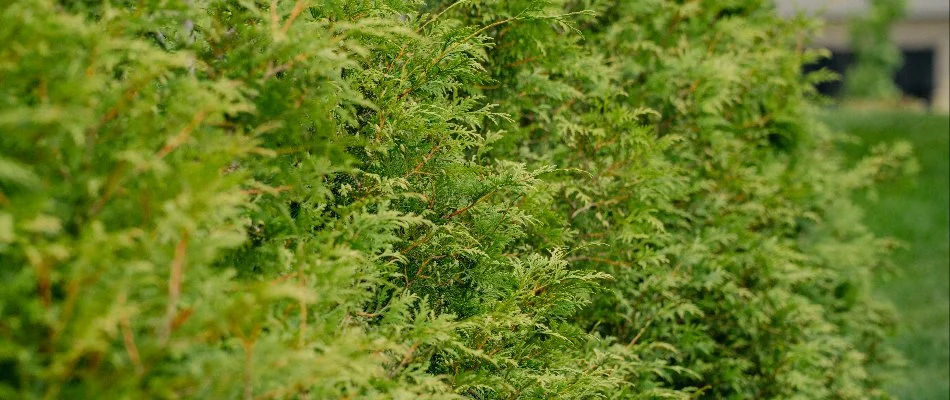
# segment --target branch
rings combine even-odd
[[[264,189],[245,189],[241,191],[244,194],[252,195],[269,193],[274,194],[286,191],[293,189],[293,186],[280,186],[272,188]]]
[[[165,323],[160,334],[160,343],[166,344],[172,331],[181,291],[181,286],[183,278],[183,272],[186,259],[188,242],[188,235],[187,231],[183,231],[182,236],[175,248],[175,254],[171,266],[171,270],[168,283],[168,293],[169,298],[166,309]]]
[[[572,213],[571,220],[575,218],[580,214],[592,208],[607,205],[613,204],[621,201],[629,197],[629,193],[624,195],[618,196],[613,198],[597,202],[590,203],[584,206]]]
[[[580,256],[576,257],[571,257],[566,261],[589,261],[605,263],[605,264],[617,266],[626,266],[630,264],[625,262],[603,258],[598,257]]]
[[[281,31],[286,34],[288,32],[296,18],[300,15],[306,6],[305,4],[308,3],[304,0],[297,0],[293,9],[288,19],[285,23]]]
[[[449,255],[443,254],[442,255],[432,256],[428,257],[420,266],[416,272],[414,276],[414,278],[419,276],[423,271],[424,269],[430,262],[438,260],[446,257]]]
[[[479,29],[457,42],[453,43],[453,45],[448,48],[430,62],[429,67],[433,66],[439,62],[451,52],[464,43],[487,30],[499,25],[500,25],[517,20],[521,18],[520,16],[516,17],[511,17],[504,20],[494,22]]]
[[[442,219],[450,219],[461,214],[465,212],[493,194],[495,191],[493,188],[493,190],[480,197],[470,204],[449,214],[442,217]]]
[[[144,372],[144,367],[141,360],[128,317],[129,316],[123,315],[119,321],[123,337],[123,342],[130,359],[134,366],[137,375],[141,376]],[[126,301],[126,295],[124,292],[120,294],[118,301],[120,305],[124,305]]]
[[[408,351],[405,354],[399,365],[398,365],[392,370],[388,374],[390,378],[394,377],[399,371],[409,364],[419,345],[418,343],[412,345]]]
[[[179,132],[175,137],[171,138],[168,142],[156,155],[160,159],[164,157],[181,145],[187,140],[190,135],[201,123],[208,115],[208,110],[201,110],[196,113],[188,124],[183,128]]]
[[[418,173],[421,168],[434,156],[435,152],[439,150],[442,144],[438,144],[432,148],[415,167],[409,174],[404,177],[407,178]]]
[[[456,6],[462,4],[467,0],[459,0],[447,7],[443,10],[431,18],[416,30],[417,33],[424,29],[427,25],[436,20],[444,14]]]

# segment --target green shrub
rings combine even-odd
[[[882,153],[852,169],[843,168],[834,148],[839,138],[817,122],[810,99],[816,94],[799,66],[817,55],[803,50],[810,21],[778,19],[769,5],[758,1],[666,2],[516,0],[504,2],[324,1],[55,2],[41,0],[0,5],[0,261],[0,398],[593,398],[864,398],[882,396],[878,371],[891,356],[881,342],[890,322],[886,309],[869,296],[868,279],[888,246],[866,230],[848,196],[906,153]]]
[[[855,63],[845,73],[845,94],[849,97],[857,99],[884,100],[892,100],[900,97],[901,92],[894,81],[894,76],[902,64],[902,56],[900,48],[891,40],[891,30],[893,25],[905,16],[907,0],[871,0],[867,14],[854,18],[850,23],[850,43],[855,56]]]

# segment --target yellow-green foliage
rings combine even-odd
[[[814,94],[799,66],[816,55],[803,50],[810,21],[778,19],[769,3],[751,0],[689,2],[596,0],[420,1],[299,0],[75,1],[34,0],[4,3],[0,14],[0,398],[569,398],[864,398],[880,396],[877,368],[891,356],[880,342],[888,325],[887,313],[868,294],[868,279],[888,244],[866,232],[848,195],[904,153],[882,154],[853,170],[843,169],[834,150],[836,137],[817,122],[809,99]]]

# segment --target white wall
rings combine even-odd
[[[784,15],[792,15],[799,11],[811,15],[818,15],[831,20],[845,19],[849,16],[859,14],[865,11],[868,6],[867,0],[776,0],[776,5],[780,13]],[[907,19],[947,19],[950,14],[950,3],[946,0],[909,0],[907,4]]]

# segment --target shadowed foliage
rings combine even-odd
[[[812,103],[819,74],[801,77],[800,66],[819,55],[805,48],[811,21],[778,19],[769,3],[752,0],[667,2],[654,0],[356,1],[153,0],[60,2],[37,0],[0,5],[0,307],[0,397],[25,398],[281,398],[746,398],[857,399],[884,397],[876,367],[892,356],[882,341],[891,321],[885,307],[870,296],[869,278],[890,244],[865,230],[850,193],[900,165],[908,149],[884,149],[848,170],[835,152],[839,137],[819,123]]]

